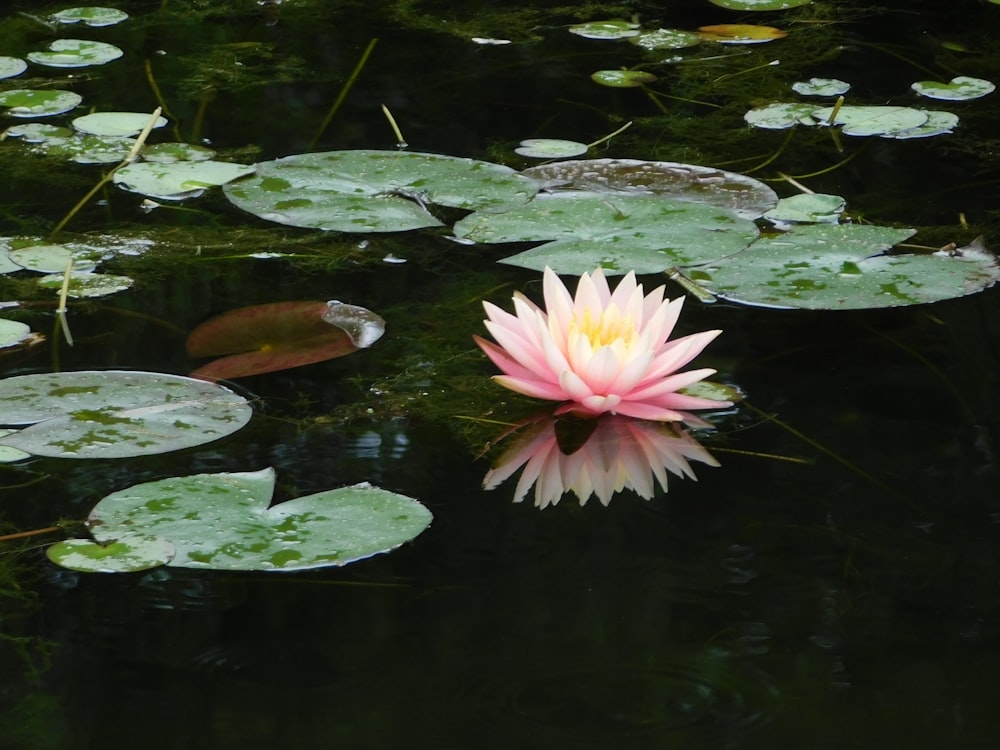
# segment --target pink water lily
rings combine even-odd
[[[683,297],[666,301],[662,285],[645,296],[632,271],[623,278],[612,293],[601,268],[580,278],[574,298],[551,268],[544,269],[544,311],[519,293],[513,296],[515,315],[484,301],[487,318],[485,325],[497,343],[475,336],[476,342],[503,373],[493,379],[507,388],[535,398],[567,402],[559,411],[593,416],[608,413],[660,421],[683,421],[689,417],[685,411],[730,406],[729,402],[696,397],[678,392],[716,372],[712,368],[677,372],[699,354],[721,331],[715,329],[670,340],[683,304]]]

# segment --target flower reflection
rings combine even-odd
[[[573,492],[583,506],[593,494],[607,506],[614,494],[627,489],[646,499],[653,498],[657,485],[667,492],[669,474],[697,480],[689,461],[698,461],[715,467],[721,464],[685,430],[674,424],[606,414],[596,420],[561,419],[548,416],[536,420],[515,437],[515,441],[499,458],[484,478],[483,487],[488,490],[494,489],[523,467],[514,495],[515,502],[522,502],[534,484],[534,504],[540,508],[556,504],[565,493]]]
[[[685,394],[679,391],[716,372],[709,368],[678,372],[721,332],[714,330],[671,339],[684,299],[665,300],[663,285],[646,295],[630,271],[612,292],[600,268],[580,278],[574,298],[551,268],[544,269],[544,311],[522,295],[513,295],[515,315],[484,301],[488,319],[485,324],[497,343],[475,336],[475,341],[504,374],[493,377],[498,383],[517,392],[541,399],[568,402],[557,412],[591,416],[607,413],[663,421],[683,421],[685,410],[715,408],[730,404]]]

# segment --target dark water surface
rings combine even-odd
[[[72,231],[143,231],[188,247],[120,263],[138,282],[129,293],[70,308],[77,346],[46,344],[24,360],[0,362],[4,373],[113,367],[188,373],[183,335],[206,317],[232,307],[289,299],[340,299],[377,310],[389,323],[377,346],[341,360],[240,381],[261,407],[250,427],[218,443],[159,457],[82,463],[41,458],[0,472],[0,531],[19,531],[81,517],[107,492],[172,475],[277,468],[279,501],[363,480],[420,499],[436,516],[429,530],[396,552],[334,570],[282,575],[160,569],[146,574],[83,576],[47,562],[38,542],[0,547],[0,748],[664,748],[993,748],[1000,733],[995,681],[1000,668],[1000,481],[1000,298],[997,291],[931,306],[850,313],[800,313],[687,303],[684,330],[725,329],[699,361],[749,395],[704,442],[722,463],[646,502],[631,493],[580,508],[572,495],[544,511],[512,502],[513,485],[481,491],[490,458],[476,458],[495,430],[466,417],[512,418],[519,404],[486,381],[492,370],[472,344],[484,297],[504,306],[515,288],[538,294],[538,274],[495,264],[506,249],[461,247],[429,233],[344,239],[266,224],[212,196],[143,215],[136,195],[110,190],[74,218]],[[183,138],[207,141],[229,158],[250,162],[314,149],[394,147],[380,104],[388,104],[413,149],[525,164],[511,153],[518,140],[536,135],[594,141],[630,119],[637,124],[600,155],[685,161],[747,170],[777,150],[785,134],[745,129],[741,113],[813,75],[849,79],[864,100],[910,103],[909,82],[961,74],[1000,80],[1000,7],[981,2],[816,3],[804,11],[742,15],[700,2],[615,4],[391,2],[208,2],[118,3],[134,17],[119,27],[78,32],[122,46],[126,57],[74,79],[87,108],[150,111],[157,103],[142,64],[147,59]],[[992,98],[947,106],[964,118],[956,134],[915,142],[875,141],[846,166],[804,181],[814,190],[837,193],[871,221],[919,226],[926,242],[997,241],[999,108]],[[684,28],[729,21],[775,24],[793,32],[788,40],[739,50],[746,58],[659,71],[666,116],[640,91],[597,88],[589,72],[643,61],[631,46],[571,38],[566,23],[634,13],[645,23]],[[0,225],[4,234],[46,233],[95,182],[100,169],[26,156],[22,144],[0,143]],[[760,178],[812,174],[839,162],[826,134],[802,134]],[[22,55],[52,38],[43,26],[12,14],[56,9],[19,2],[0,26],[0,55]],[[318,139],[318,126],[368,43],[379,43],[344,105]],[[301,241],[302,262],[231,257],[289,246]],[[512,46],[475,46],[468,37],[508,35]],[[51,307],[24,319],[48,333]],[[779,57],[783,64],[712,82]]]

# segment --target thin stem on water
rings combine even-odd
[[[372,38],[355,67],[348,78],[321,124],[316,134],[310,143],[310,148],[314,148],[321,138],[359,76],[379,39]]]

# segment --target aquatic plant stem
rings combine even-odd
[[[135,160],[154,126],[162,111],[162,107],[157,107],[152,114],[150,119],[137,138],[135,143],[125,159],[114,168],[104,175],[100,181],[78,202],[56,226],[48,236],[48,240],[52,241],[93,196],[97,194],[111,179],[118,170],[130,164]]]
[[[4,535],[0,535],[0,542],[10,541],[25,538],[63,531],[63,527],[59,526],[51,526],[43,528],[28,531],[20,532]]]
[[[71,276],[73,264],[73,257],[71,253],[67,261],[60,290],[59,301],[59,305],[56,311],[56,319],[57,329],[61,330],[66,340],[68,346],[73,346],[74,342],[69,326],[66,314],[68,310],[67,306],[68,288]]]
[[[362,71],[378,41],[377,37],[371,39],[361,57],[338,94],[334,102],[324,118],[316,134],[310,143],[310,149],[314,148],[323,135]]]
[[[630,121],[611,133],[602,137],[597,140],[586,145],[588,149],[594,148],[594,147],[612,139],[623,132],[630,127],[633,123]]]
[[[382,104],[381,108],[390,125],[397,140],[397,148],[404,149],[408,147],[408,144],[405,140],[395,119],[386,105]]]
[[[163,113],[175,121],[172,129],[177,142],[182,140],[180,132],[179,123],[177,119],[170,111],[166,103],[165,98],[154,76],[150,59],[146,58],[143,63],[148,83]]]

